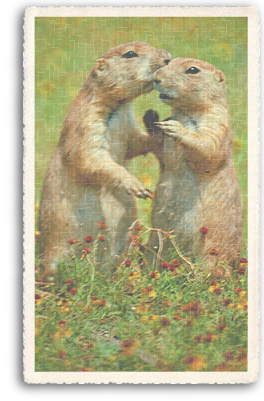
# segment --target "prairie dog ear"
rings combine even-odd
[[[216,80],[219,82],[225,81],[225,76],[223,72],[218,70],[216,73]]]
[[[109,66],[108,62],[104,59],[103,58],[99,58],[96,62],[94,66],[94,75],[98,77],[99,78],[108,70]]]

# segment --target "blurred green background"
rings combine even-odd
[[[186,17],[160,18],[147,17],[141,18],[130,17],[60,18],[39,17],[35,19],[35,152],[36,204],[39,203],[41,190],[48,163],[59,139],[61,127],[67,111],[78,92],[86,76],[98,57],[111,48],[123,43],[138,40],[149,42],[153,47],[163,48],[170,52],[173,57],[189,57],[204,60],[214,65],[225,73],[227,79],[228,99],[234,134],[233,146],[235,167],[239,183],[243,210],[244,242],[242,256],[246,256],[247,250],[247,18],[222,18],[212,17],[190,18]],[[155,189],[159,176],[159,166],[154,156],[150,154],[136,158],[130,162],[129,169],[151,189]],[[140,123],[146,110],[152,108],[158,111],[161,119],[168,117],[171,109],[160,101],[157,92],[154,91],[135,100],[135,112]],[[145,223],[150,224],[151,209],[152,205],[151,201],[138,200],[139,216]]]

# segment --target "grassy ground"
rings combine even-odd
[[[36,370],[43,370],[165,370],[211,370],[215,369],[246,370],[247,326],[246,296],[247,284],[246,276],[237,272],[227,282],[222,280],[211,286],[212,279],[203,272],[198,263],[194,274],[176,252],[167,263],[176,258],[181,262],[176,274],[158,266],[148,265],[141,269],[140,257],[135,249],[130,257],[133,265],[125,266],[122,259],[116,266],[110,265],[104,274],[96,269],[93,241],[92,252],[82,260],[77,255],[75,260],[61,262],[56,284],[45,287],[37,286],[36,313]],[[58,141],[63,120],[69,107],[95,60],[107,50],[119,44],[135,40],[147,41],[154,46],[166,49],[175,57],[191,57],[204,60],[215,65],[226,74],[228,89],[228,98],[234,133],[233,151],[235,167],[239,183],[243,210],[243,245],[242,256],[247,256],[247,18],[36,18],[35,146],[36,158],[36,206],[38,206],[42,184],[49,161]],[[132,160],[129,166],[130,171],[142,180],[153,191],[158,183],[159,167],[154,155],[149,155]],[[168,117],[170,109],[159,100],[157,92],[153,92],[135,100],[135,112],[140,122],[145,111],[151,107],[159,112],[161,119]],[[152,202],[138,200],[139,216],[143,223],[150,225]],[[159,279],[151,278],[150,274],[156,270],[160,275]],[[65,279],[73,279],[73,284],[65,285]],[[153,290],[143,290],[151,286]]]
[[[77,256],[81,247],[78,243],[72,244],[72,255],[60,264],[56,283],[37,285],[36,298],[36,371],[247,371],[247,288],[246,265],[234,271],[229,279],[211,277],[201,264],[191,265],[175,251],[167,262],[162,260],[155,264],[148,264],[143,255],[141,241],[147,230],[139,225],[132,236],[133,247],[130,255],[114,265],[109,256],[107,231],[103,228],[98,238],[88,243],[81,257]],[[103,271],[96,260],[99,246],[105,247],[106,261]]]

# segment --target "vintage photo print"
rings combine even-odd
[[[258,380],[259,166],[258,87],[259,83],[258,16],[255,7],[31,7],[26,10],[24,22],[24,354],[24,381],[30,383],[248,383]]]

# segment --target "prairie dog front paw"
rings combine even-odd
[[[173,120],[169,120],[167,121],[158,122],[154,123],[154,124],[163,131],[163,133],[172,138],[177,139],[181,136],[183,128],[182,124],[178,121]]]

